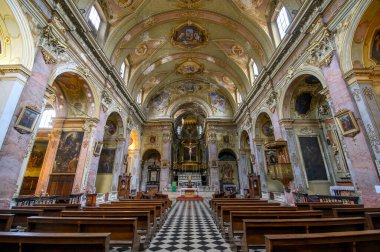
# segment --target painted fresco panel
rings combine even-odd
[[[53,173],[75,173],[77,166],[83,139],[84,133],[82,132],[63,132],[61,136],[53,168]]]
[[[317,180],[327,180],[326,168],[325,167],[324,160],[322,155],[320,146],[318,141],[318,137],[299,137],[299,141],[302,155],[303,159],[308,180],[310,181]]]

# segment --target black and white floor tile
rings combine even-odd
[[[221,252],[219,251],[231,252],[230,247],[222,237],[213,221],[209,207],[202,201],[177,201],[172,208],[171,212],[162,228],[160,230],[151,243],[147,251],[152,252],[163,252],[174,251],[185,252],[192,251],[208,251]]]

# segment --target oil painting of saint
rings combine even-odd
[[[112,173],[113,171],[114,162],[115,156],[115,149],[113,149],[103,148],[103,149],[100,156],[98,168],[98,173]]]
[[[211,93],[210,96],[211,101],[211,105],[219,110],[224,111],[226,107],[226,98],[216,93]]]
[[[380,29],[375,32],[373,39],[371,51],[371,58],[375,60],[377,64],[380,64]]]
[[[75,173],[77,166],[78,162],[84,134],[83,132],[63,132],[61,136],[53,168],[53,173]]]
[[[207,39],[207,37],[206,32],[195,25],[191,24],[189,25],[187,24],[173,31],[172,40],[173,44],[178,45],[182,47],[189,48],[195,48],[200,46],[206,43]]]

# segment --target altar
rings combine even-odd
[[[180,196],[189,197],[194,197],[198,196],[199,192],[199,189],[197,188],[180,188]]]

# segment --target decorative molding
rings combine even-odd
[[[102,95],[101,102],[103,109],[104,113],[105,111],[106,113],[111,106],[113,102],[112,98],[110,96],[106,90],[103,90]]]
[[[372,101],[373,100],[375,95],[374,96],[373,89],[369,87],[364,87],[362,90],[364,96],[370,100]]]
[[[67,46],[60,42],[61,40],[56,37],[53,33],[51,24],[49,24],[43,28],[43,31],[42,36],[40,41],[41,51],[46,64],[55,64],[59,62],[60,61],[64,61],[64,62],[68,61],[69,58],[67,52]]]
[[[328,67],[331,63],[334,54],[335,48],[334,38],[330,31],[326,29],[325,29],[320,38],[313,43],[308,49],[309,53],[309,57],[306,62],[309,64],[319,67]]]
[[[315,132],[312,128],[306,127],[300,129],[300,133],[306,135],[311,135],[315,134]]]
[[[357,102],[360,102],[361,100],[360,89],[353,89],[352,93],[354,98]]]
[[[216,132],[212,131],[210,131],[209,133],[208,131],[207,138],[207,142],[213,144],[215,144],[217,139]]]
[[[277,92],[273,91],[272,91],[269,96],[266,100],[266,104],[268,105],[271,112],[274,113],[275,109],[276,109],[277,101]]]
[[[368,137],[370,142],[374,149],[377,153],[380,153],[380,147],[379,149],[380,144],[380,140],[377,134],[372,125],[368,123],[366,126]]]
[[[10,73],[15,73],[23,75],[26,77],[29,77],[31,74],[31,72],[23,66],[21,65],[0,65],[0,75],[4,75]]]

